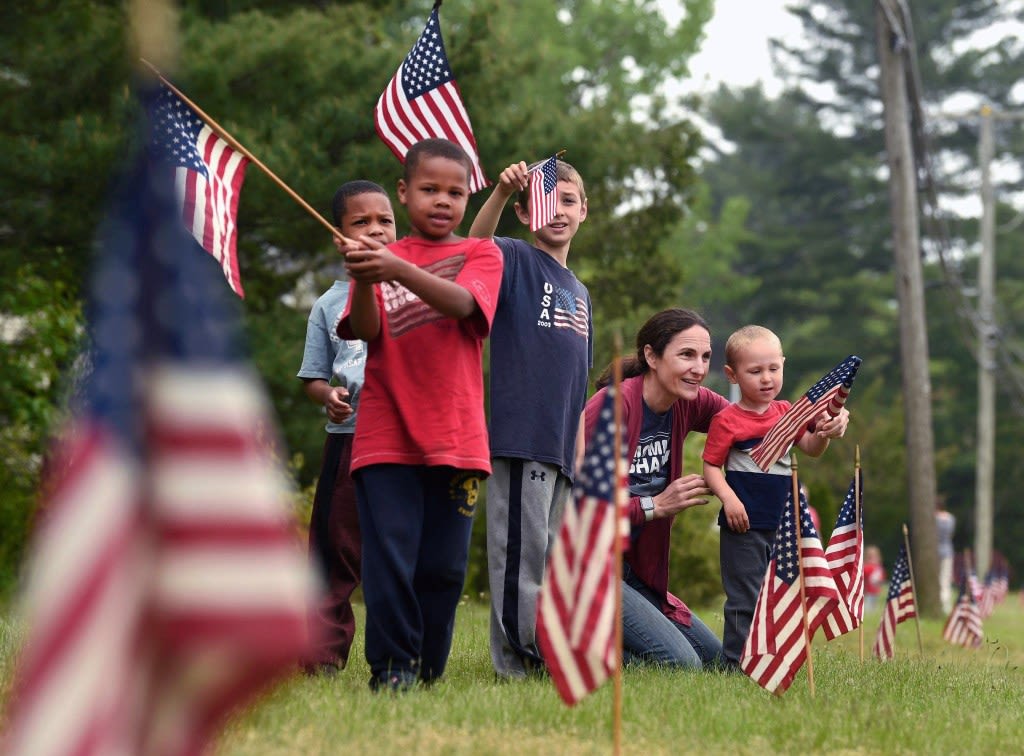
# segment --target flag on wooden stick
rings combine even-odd
[[[826,616],[822,625],[825,636],[830,640],[858,628],[863,620],[864,598],[863,534],[863,511],[856,500],[857,494],[863,491],[855,479],[850,485],[825,552],[826,559],[835,579],[840,597],[835,609]]]
[[[529,225],[531,232],[536,232],[552,221],[558,211],[557,168],[557,157],[553,156],[529,172]]]
[[[243,362],[237,304],[227,297],[216,266],[181,226],[171,175],[141,156],[131,167],[99,239],[100,260],[93,279],[90,319],[93,345],[82,407],[54,464],[40,531],[34,544],[26,605],[28,640],[18,661],[3,751],[9,754],[193,754],[204,750],[225,715],[276,676],[293,668],[305,651],[314,577],[288,520],[286,482],[267,441],[273,434],[269,406],[251,369]]]
[[[768,570],[758,597],[751,628],[740,659],[740,668],[752,679],[770,692],[781,693],[788,689],[796,674],[807,658],[807,643],[815,630],[834,609],[841,597],[824,554],[818,533],[815,529],[805,499],[799,498],[800,523],[795,520],[793,501],[790,494],[777,531]],[[804,615],[806,611],[808,635],[804,634]],[[802,579],[804,599],[800,598]]]
[[[161,83],[158,96],[151,103],[151,145],[156,158],[172,166],[178,205],[184,225],[199,244],[217,260],[231,289],[240,296],[244,296],[237,255],[237,209],[248,158],[236,150],[214,130],[185,102],[167,87]]]
[[[750,453],[751,458],[763,471],[767,471],[773,464],[783,457],[808,424],[826,414],[830,417],[836,417],[846,401],[862,359],[851,354],[815,384],[795,403],[788,409]]]
[[[469,185],[470,192],[476,192],[489,184],[482,170],[472,126],[446,55],[439,18],[440,2],[436,2],[422,33],[379,98],[374,111],[374,117],[377,133],[402,163],[412,144],[427,138],[447,139],[461,146],[469,156],[473,165]]]
[[[621,662],[615,636],[615,625],[618,621],[616,602],[615,538],[628,539],[629,525],[625,507],[625,471],[621,452],[616,456],[615,444],[621,444],[621,433],[614,420],[614,387],[609,387],[585,461],[578,478],[573,500],[566,509],[558,538],[553,547],[538,602],[538,644],[557,690],[565,703],[573,705],[600,686]]]
[[[981,646],[983,639],[982,621],[972,592],[966,580],[961,582],[959,597],[946,622],[943,632],[943,638],[949,643],[967,648],[976,648]]]
[[[896,625],[907,619],[916,618],[916,609],[907,551],[905,546],[901,545],[899,553],[893,568],[887,600],[882,614],[882,618],[873,649],[875,656],[881,661],[894,658],[894,646]]]

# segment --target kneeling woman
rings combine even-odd
[[[636,356],[623,360],[622,415],[628,443],[631,544],[623,559],[623,643],[625,661],[642,661],[691,668],[720,664],[722,647],[718,638],[681,600],[668,591],[668,570],[671,527],[676,514],[690,507],[706,504],[711,493],[700,474],[682,475],[683,442],[690,431],[707,432],[712,417],[728,404],[727,400],[701,385],[709,370],[711,351],[710,331],[698,313],[683,309],[670,309],[655,314],[638,330]],[[592,437],[610,379],[610,369],[598,381],[599,390],[586,405],[586,438]]]

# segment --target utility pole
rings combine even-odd
[[[995,382],[997,329],[994,318],[995,263],[995,206],[991,175],[991,164],[994,154],[993,113],[991,107],[984,105],[981,110],[978,154],[981,177],[981,197],[982,211],[980,227],[981,253],[979,261],[978,292],[978,395],[975,505],[975,556],[977,573],[984,576],[990,564],[993,541],[993,489],[995,458]]]
[[[901,347],[901,367],[905,426],[912,557],[916,570],[919,613],[937,618],[941,613],[938,591],[937,535],[934,515],[936,495],[930,383],[918,214],[917,186],[910,127],[910,114],[907,99],[907,71],[904,58],[905,51],[911,43],[899,4],[890,0],[876,0],[876,31],[880,65],[880,88],[884,106],[885,138],[887,156]]]

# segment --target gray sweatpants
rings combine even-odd
[[[492,462],[492,476],[488,479],[486,505],[488,570],[491,598],[490,646],[493,665],[498,675],[504,677],[524,677],[528,672],[543,669],[543,662],[536,643],[536,611],[538,595],[544,578],[548,556],[558,533],[565,504],[571,490],[571,483],[556,465],[514,458],[494,458]]]

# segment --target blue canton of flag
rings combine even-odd
[[[851,354],[815,384],[780,418],[750,454],[752,459],[764,472],[783,457],[808,424],[826,414],[830,417],[835,417],[846,402],[858,369],[862,361],[860,357]]]
[[[589,316],[586,302],[580,296],[574,296],[569,290],[559,287],[555,287],[554,292],[555,297],[553,322],[555,328],[568,328],[585,337],[589,337]]]
[[[413,144],[427,138],[447,139],[461,146],[469,156],[473,165],[469,185],[470,193],[489,185],[480,164],[475,136],[446,54],[440,26],[439,13],[435,6],[423,31],[378,100],[373,114],[378,135],[404,164],[406,154]]]
[[[531,232],[536,232],[551,222],[557,213],[558,207],[557,176],[557,157],[553,156],[530,171],[528,208],[529,212],[529,225]]]
[[[167,164],[173,170],[178,209],[183,223],[199,244],[219,262],[230,287],[240,296],[244,296],[237,257],[237,208],[248,159],[233,148],[215,132],[180,98],[162,84],[149,106],[151,123],[150,146],[154,158]]]

